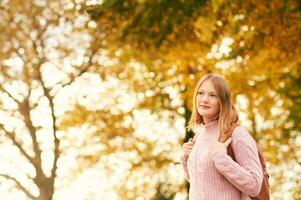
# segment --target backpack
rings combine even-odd
[[[262,168],[263,176],[263,180],[260,192],[256,197],[249,197],[253,200],[268,200],[270,199],[269,190],[269,181],[268,183],[269,176],[267,172],[266,167],[265,161],[261,150],[258,144],[259,143],[256,143],[258,152],[258,154]],[[227,135],[222,141],[220,136],[219,140],[221,142],[225,142],[227,139],[231,137],[234,130],[238,125],[237,123],[232,123],[230,129],[229,134],[227,134]],[[232,149],[231,145],[228,145],[227,149],[227,153],[235,162],[236,160],[234,154],[233,147]]]

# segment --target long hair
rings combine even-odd
[[[213,85],[217,93],[217,96],[220,107],[220,110],[214,120],[218,120],[218,127],[220,131],[221,136],[226,136],[228,135],[230,130],[231,124],[238,121],[238,116],[236,111],[231,101],[231,95],[229,87],[227,83],[222,76],[221,76],[217,74],[208,74],[204,76],[197,82],[197,83],[194,90],[193,100],[193,104],[192,113],[188,126],[187,127],[189,131],[198,125],[204,123],[203,117],[199,114],[197,110],[196,99],[199,88],[205,81],[210,80]]]

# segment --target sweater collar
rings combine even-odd
[[[217,124],[218,120],[213,120],[215,121],[212,121],[208,123],[203,125],[205,130],[207,130],[207,131],[212,129],[217,126]]]

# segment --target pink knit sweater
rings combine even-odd
[[[243,127],[237,126],[233,132],[231,145],[235,154],[236,162],[228,155],[226,149],[221,150],[210,157],[208,151],[211,142],[218,139],[217,121],[204,125],[204,132],[199,134],[187,161],[182,160],[186,178],[190,183],[189,196],[189,200],[249,200],[249,196],[256,196],[260,191],[263,179],[263,175],[255,141]]]

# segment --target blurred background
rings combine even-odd
[[[301,198],[301,6],[300,0],[272,0],[268,1],[252,0],[102,0],[0,0],[0,7],[0,158],[0,199],[9,200],[37,199],[41,200],[60,199],[89,200],[145,200],[187,200],[187,186],[180,161],[183,142],[194,134],[185,129],[191,113],[193,89],[197,81],[202,75],[212,72],[223,74],[231,88],[233,100],[239,113],[240,123],[245,126],[262,147],[270,175],[271,199],[297,200]]]

